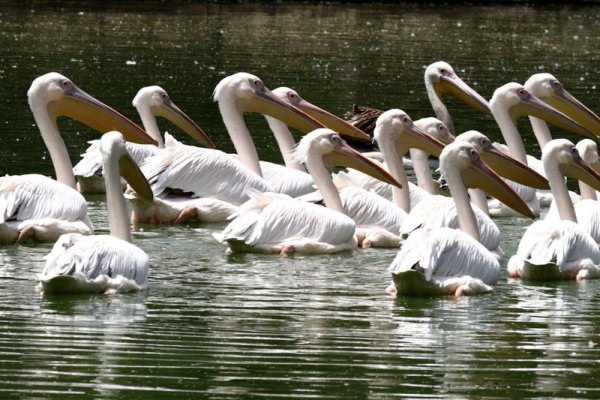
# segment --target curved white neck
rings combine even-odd
[[[433,85],[426,81],[426,90],[433,110],[437,118],[443,122],[447,127],[450,133],[454,134],[455,132],[452,120],[449,111],[444,103],[438,95],[433,87]]]
[[[489,208],[486,195],[484,191],[480,189],[474,188],[469,188],[468,191],[471,202],[482,211],[489,216]]]
[[[596,190],[582,181],[579,181],[579,189],[581,197],[581,199],[598,200]]]
[[[530,122],[535,136],[541,149],[545,148],[544,147],[552,138],[548,125],[545,121],[537,117],[529,116]]]
[[[544,167],[550,186],[561,220],[569,220],[577,223],[577,220],[573,204],[569,195],[567,186],[563,175],[560,170],[557,160],[551,160],[549,156],[548,159],[544,160]]]
[[[75,189],[76,187],[76,182],[72,168],[72,164],[64,141],[56,125],[56,121],[53,121],[49,115],[46,108],[42,106],[32,107],[34,117],[46,146],[50,154],[56,176],[56,180],[61,183],[65,184]]]
[[[380,149],[386,164],[386,168],[391,175],[402,185],[402,189],[392,185],[392,199],[395,204],[406,212],[410,213],[410,192],[408,186],[408,179],[402,161],[402,156],[408,152],[398,148],[394,142],[389,142],[383,145],[380,144]]]
[[[287,125],[281,121],[269,116],[265,116],[269,126],[274,135],[283,158],[286,167],[298,170],[305,172],[306,170],[302,164],[295,160],[293,156],[293,149],[295,145],[295,141]]]
[[[521,137],[518,131],[515,123],[507,112],[503,110],[492,109],[492,113],[501,131],[503,137],[509,150],[510,155],[527,165],[526,151]]]
[[[475,214],[472,208],[469,196],[461,177],[460,172],[455,169],[446,171],[445,176],[448,186],[456,207],[459,224],[460,229],[477,240],[479,241],[479,231]]]
[[[262,172],[260,166],[258,154],[250,133],[243,119],[243,113],[237,107],[234,101],[227,99],[221,99],[218,103],[222,118],[239,158],[240,162],[255,173],[262,177]]]
[[[137,109],[141,119],[143,125],[146,132],[150,136],[158,143],[158,148],[164,148],[164,140],[162,136],[159,128],[157,124],[156,117],[148,107],[144,107],[140,106]]]
[[[110,234],[123,240],[131,242],[131,235],[128,218],[127,205],[123,194],[120,177],[120,171],[118,161],[115,157],[110,156],[104,160],[104,174],[108,212]]]
[[[309,153],[306,162],[307,170],[312,176],[317,188],[321,194],[326,207],[342,213],[345,213],[338,190],[333,181],[330,173],[324,165],[322,157],[319,155]]]
[[[409,150],[418,186],[426,191],[431,194],[437,194],[435,182],[434,183],[429,165],[428,158],[428,154],[419,149],[413,148]]]

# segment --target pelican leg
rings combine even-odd
[[[186,222],[190,220],[197,220],[198,218],[198,211],[196,207],[194,206],[188,206],[184,208],[183,208],[179,214],[178,214],[173,222],[174,223],[182,223]]]
[[[295,248],[293,245],[289,244],[285,245],[283,245],[279,253],[282,257],[289,257],[294,254],[295,250]]]

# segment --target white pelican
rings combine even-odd
[[[260,168],[263,176],[271,185],[276,192],[288,194],[293,197],[301,196],[314,191],[314,183],[311,176],[306,171],[305,167],[296,161],[293,156],[294,139],[286,123],[270,116],[265,115],[268,124],[276,140],[284,161],[284,166],[266,161],[260,161]],[[370,141],[369,136],[354,126],[304,99],[293,89],[286,87],[278,87],[271,92],[281,99],[303,111],[307,114],[327,127],[336,131],[342,135],[364,141]]]
[[[429,99],[436,117],[446,125],[451,133],[455,132],[452,120],[444,101],[446,95],[452,95],[456,97],[479,112],[486,114],[490,113],[488,102],[484,98],[461,79],[449,64],[443,61],[439,61],[431,64],[426,67],[424,75],[424,80],[427,93]],[[375,121],[382,111],[367,107],[355,106],[353,112],[346,115],[349,121],[366,132],[371,133],[375,125]]]
[[[455,140],[468,142],[476,148],[482,158],[497,174],[509,179],[515,180],[533,187],[548,187],[548,181],[526,165],[514,159],[496,148],[487,136],[478,131],[471,130],[458,135]],[[401,228],[401,235],[407,236],[420,227],[427,226],[432,228],[439,227],[459,228],[459,212],[453,199],[440,195],[433,195],[425,198],[412,209]],[[471,199],[476,207],[473,211],[477,220],[477,226],[479,230],[479,241],[500,260],[503,254],[500,244],[502,238],[500,230],[486,212],[486,204],[479,203],[475,200]],[[482,194],[485,201],[485,192],[479,187],[479,182],[467,179],[463,182],[469,189],[469,196]]]
[[[323,197],[326,208],[280,194],[258,194],[253,199],[241,206],[238,215],[221,233],[213,235],[220,243],[227,243],[229,252],[248,252],[289,254],[293,252],[316,253],[329,253],[357,248],[356,225],[352,219],[344,214],[344,209],[337,189],[333,183],[329,170],[336,166],[345,166],[362,170],[388,182],[397,184],[387,172],[370,160],[351,148],[338,134],[327,128],[317,129],[303,137],[296,149],[296,156],[305,163]]]
[[[529,92],[524,86],[517,83],[511,82],[496,89],[490,102],[490,108],[508,148],[510,155],[523,163],[527,163],[527,156],[523,142],[516,125],[517,118],[525,115],[538,117],[559,127],[587,136],[593,135],[588,130],[567,116],[553,108]],[[529,205],[536,216],[540,214],[540,205],[535,189],[521,185],[510,184]],[[498,216],[515,215],[513,211],[508,209],[495,199],[491,199],[488,203],[491,216]]]
[[[371,247],[397,247],[400,242],[399,229],[406,215],[404,210],[395,206],[387,200],[371,192],[353,185],[345,180],[345,175],[338,175],[334,180],[339,192],[345,214],[353,219],[357,226],[357,234],[359,245],[366,248]],[[276,95],[335,130],[348,132],[347,123],[305,100],[295,90],[285,87],[280,87],[273,91]],[[267,117],[270,126],[276,138],[287,165],[295,169],[302,167],[291,157],[293,149],[294,140],[287,126],[280,121]],[[376,179],[355,170],[350,170],[362,176],[366,176],[375,181],[382,182]],[[367,136],[360,131],[352,137],[358,138],[362,135]],[[314,182],[308,173],[312,187],[314,187]],[[393,186],[386,183],[385,186]],[[318,198],[318,193],[314,198]]]
[[[596,190],[581,180],[578,182],[579,186],[580,196],[573,192],[569,191],[569,195],[574,208],[578,225],[587,233],[592,236],[595,242],[600,244],[600,202],[599,204]],[[583,139],[576,144],[577,151],[583,160],[588,165],[596,172],[600,172],[600,165],[597,144],[590,139]],[[556,202],[553,201],[545,217],[549,221],[558,221],[561,219]]]
[[[164,149],[160,149],[154,156],[146,158],[141,168],[151,184],[156,198],[151,202],[136,198],[131,199],[133,207],[132,218],[134,222],[170,223],[190,221],[207,222],[225,221],[239,205],[248,200],[250,191],[271,192],[276,191],[260,174],[260,169],[250,169],[245,165],[252,165],[255,160],[259,166],[256,150],[243,119],[244,112],[257,112],[273,116],[302,131],[309,131],[323,126],[301,111],[272,94],[256,76],[240,72],[224,79],[216,86],[214,98],[219,101],[219,108],[226,127],[236,146],[237,158],[221,151],[180,144],[172,138],[168,138]]]
[[[489,292],[500,277],[500,264],[497,258],[478,241],[479,231],[464,182],[465,178],[472,181],[476,180],[490,192],[524,215],[534,218],[531,211],[512,189],[482,161],[476,148],[468,142],[456,141],[445,147],[440,156],[440,167],[446,179],[458,210],[460,230],[445,228],[430,228],[426,227],[414,232],[406,240],[389,268],[392,274],[393,284],[388,287],[387,292],[393,294],[438,294],[463,295]]]
[[[581,158],[574,144],[566,139],[554,139],[547,143],[542,151],[542,160],[560,216],[560,222],[553,219],[536,221],[526,231],[521,240],[516,254],[509,259],[508,272],[511,277],[537,280],[580,279],[600,278],[600,250],[593,238],[578,225],[575,210],[569,196],[564,177],[568,176],[583,181],[596,189],[600,189],[600,175],[591,169]]]
[[[143,250],[132,244],[127,212],[127,206],[123,194],[120,179],[121,174],[140,197],[152,198],[152,192],[148,183],[135,162],[128,154],[122,134],[114,130],[103,135],[100,144],[100,150],[102,154],[107,197],[110,235],[92,235],[88,236],[75,233],[69,233],[61,236],[54,245],[47,258],[45,266],[39,277],[38,291],[46,293],[112,292],[132,291],[146,288],[149,269],[149,258]]]
[[[5,244],[19,243],[26,240],[51,242],[56,240],[62,233],[75,232],[90,235],[93,231],[93,226],[87,215],[87,204],[83,196],[75,190],[75,180],[67,149],[57,127],[57,117],[62,116],[71,117],[98,131],[105,132],[112,129],[120,129],[130,140],[142,143],[153,143],[152,139],[139,127],[113,109],[84,92],[63,75],[53,72],[39,77],[34,80],[28,92],[28,100],[35,119],[52,160],[57,181],[40,175],[7,176],[0,178],[0,243]]]
[[[307,175],[278,164],[259,162],[258,154],[251,136],[244,123],[242,113],[246,111],[247,101],[252,97],[257,97],[253,93],[261,92],[265,94],[274,95],[274,93],[268,91],[260,79],[253,75],[244,72],[240,72],[222,79],[215,88],[213,97],[218,103],[222,117],[240,160],[244,165],[266,180],[275,192],[296,196],[308,193],[314,190],[312,183]],[[343,135],[355,137],[366,141],[370,138],[363,132],[337,117],[305,101],[301,104],[308,107],[302,110],[324,126],[328,127]],[[287,121],[276,113],[266,109],[263,113],[280,120]],[[301,126],[295,126],[300,130],[307,131]],[[306,120],[302,124],[306,126]],[[301,108],[297,106],[296,110]]]
[[[533,75],[525,82],[524,87],[531,93],[540,99],[576,121],[590,131],[593,135],[600,136],[600,118],[571,94],[565,90],[561,82],[549,73],[538,73]],[[533,116],[529,117],[534,134],[541,149],[552,139],[551,133],[547,123],[543,120]],[[550,206],[552,199],[551,193],[548,189],[547,191],[538,191],[537,194],[541,206]],[[540,160],[528,154],[527,159],[528,164],[539,172],[543,174],[543,166]]]
[[[411,156],[412,164],[417,180],[418,186],[411,182],[407,182],[407,186],[410,198],[410,207],[401,207],[406,213],[413,209],[423,198],[427,197],[431,194],[437,193],[439,186],[434,183],[431,173],[430,165],[428,159],[428,154],[416,147],[409,149]],[[393,186],[355,170],[350,170],[345,172],[338,172],[336,178],[336,182],[339,180],[375,193],[390,201],[393,200],[392,188]],[[430,136],[445,144],[452,142],[454,139],[454,135],[450,134],[445,124],[436,118],[430,117],[426,117],[413,122],[416,127]],[[381,153],[371,153],[367,155],[385,164]],[[435,157],[439,156],[441,148],[436,150]],[[407,165],[406,160],[402,159],[405,168]],[[403,149],[400,153],[405,154],[407,150]]]
[[[164,148],[164,140],[157,124],[157,117],[165,118],[173,123],[195,140],[207,148],[215,148],[214,144],[201,128],[186,115],[170,98],[167,92],[159,86],[148,86],[140,89],[134,98],[132,103],[138,112],[145,130],[157,143],[156,145],[127,142],[126,145],[129,153],[139,166],[147,156],[154,155],[159,148]],[[102,176],[102,158],[99,148],[99,140],[93,140],[81,159],[73,169],[75,175],[78,182],[78,190],[82,193],[104,193],[104,180]]]

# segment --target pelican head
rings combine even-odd
[[[598,173],[600,170],[600,164],[598,152],[597,143],[592,140],[588,139],[582,139],[575,145],[582,159],[593,169]]]
[[[112,159],[118,160],[119,168],[121,176],[125,179],[132,189],[137,193],[139,197],[149,201],[153,200],[153,193],[149,183],[134,160],[127,151],[125,139],[121,133],[117,131],[109,131],[102,136],[100,143],[100,150],[105,166]]]
[[[235,105],[235,109],[241,113],[248,112],[255,112],[268,115],[274,118],[278,119],[295,128],[305,133],[324,126],[323,125],[297,108],[282,100],[271,92],[257,76],[244,72],[240,72],[223,78],[216,86],[213,95],[214,101],[218,102],[222,111],[227,108],[222,105]]]
[[[71,80],[56,72],[51,72],[36,78],[32,83],[28,91],[28,98],[30,107],[39,126],[41,115],[47,115],[56,128],[56,119],[61,116],[72,118],[102,133],[112,130],[119,130],[128,141],[139,143],[156,144],[156,141],[146,134],[144,130],[133,122],[112,108],[79,89]]]
[[[583,160],[576,147],[569,139],[559,138],[548,142],[542,151],[542,162],[545,168],[552,168],[549,166],[557,162],[561,172],[564,176],[579,180],[590,186],[596,190],[600,190],[600,176],[588,163]]]
[[[474,109],[482,113],[489,114],[490,112],[488,102],[483,97],[460,78],[449,64],[443,61],[439,61],[431,64],[426,68],[424,76],[426,87],[432,87],[439,98],[442,100],[447,93],[453,95]]]
[[[334,131],[328,128],[321,128],[313,131],[303,137],[297,145],[295,151],[295,156],[298,161],[306,164],[308,169],[312,174],[311,165],[311,160],[320,159],[324,165],[328,170],[332,170],[337,167],[347,167],[356,169],[377,179],[401,188],[401,184],[394,179],[391,175],[380,166],[351,147]]]
[[[550,188],[548,180],[527,165],[512,157],[494,145],[488,137],[479,131],[471,130],[458,135],[455,139],[468,142],[475,146],[483,159],[493,170],[501,176],[527,186],[546,190]]]
[[[399,156],[403,155],[411,148],[417,148],[427,153],[438,157],[444,147],[444,143],[435,138],[419,128],[404,111],[397,109],[391,109],[381,114],[377,120],[374,132],[374,138],[377,142],[382,150],[392,146],[396,148]]]
[[[544,120],[559,127],[593,139],[597,137],[586,128],[541,100],[524,87],[524,86],[514,82],[510,82],[496,89],[490,102],[490,107],[494,116],[500,115],[506,112],[514,122],[520,117],[525,116],[533,116]]]
[[[159,86],[150,86],[140,89],[134,98],[132,104],[142,116],[148,110],[155,116],[160,116],[172,122],[196,141],[207,147],[212,148],[216,147],[212,141],[204,131],[178,107],[173,102],[166,91]]]
[[[593,112],[565,89],[559,80],[549,73],[539,73],[533,75],[525,82],[524,87],[528,89],[531,93],[561,112],[565,114],[573,119],[597,136],[600,136],[600,117]]]
[[[298,108],[327,127],[343,135],[356,139],[367,141],[372,140],[369,136],[357,127],[302,98],[295,90],[287,87],[279,87],[272,91],[276,96]]]
[[[433,117],[427,117],[414,121],[415,126],[445,144],[448,144],[454,141],[455,139],[454,135],[450,132],[446,124],[437,118]]]
[[[482,160],[476,146],[468,142],[458,140],[446,146],[440,156],[440,168],[442,175],[447,176],[458,170],[466,187],[475,187],[485,191],[519,213],[530,218],[534,218],[534,215],[523,199],[512,189]]]

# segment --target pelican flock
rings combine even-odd
[[[458,296],[492,292],[500,279],[555,280],[600,278],[600,202],[600,166],[597,143],[600,133],[600,117],[563,88],[562,83],[550,73],[533,74],[522,84],[514,82],[500,84],[488,101],[458,76],[450,64],[439,60],[425,67],[423,83],[433,111],[414,120],[399,108],[382,111],[357,105],[345,120],[302,98],[295,90],[285,86],[270,91],[261,78],[244,71],[225,76],[215,87],[212,97],[222,117],[223,126],[236,152],[232,154],[219,150],[208,133],[176,106],[162,87],[153,84],[140,89],[132,101],[144,128],[77,87],[70,79],[54,71],[33,79],[27,94],[31,112],[54,165],[54,178],[36,174],[0,176],[0,245],[18,245],[29,242],[53,243],[35,289],[42,293],[108,293],[143,290],[149,287],[151,259],[144,250],[144,238],[132,242],[132,224],[199,223],[212,230],[212,239],[227,253],[262,253],[291,257],[298,253],[329,254],[339,252],[381,251],[376,247],[397,247],[395,258],[382,253],[383,272],[391,278],[391,283],[382,282],[382,294]],[[450,94],[496,123],[505,143],[493,143],[478,127],[475,120],[467,131],[457,132],[444,100]],[[56,122],[59,117],[73,118],[103,135],[92,142],[74,168]],[[281,155],[281,163],[263,161],[243,116],[247,113],[261,113]],[[504,254],[501,231],[495,220],[507,216],[533,219],[514,254]],[[110,234],[97,235],[87,211],[87,200],[82,193],[106,193]],[[527,153],[516,121],[528,116],[542,156],[539,161]],[[169,120],[200,145],[189,145],[159,130],[157,116]],[[555,127],[583,136],[576,144],[549,131]],[[580,181],[578,190],[567,190],[566,177]],[[412,180],[405,169],[412,168],[417,179]],[[301,135],[297,142],[290,129],[298,130]],[[364,151],[373,143],[379,151]],[[447,191],[435,176],[439,172]]]

